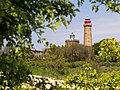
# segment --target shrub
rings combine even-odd
[[[120,71],[113,71],[109,73],[106,73],[98,74],[95,69],[92,69],[91,66],[90,68],[88,64],[86,64],[83,71],[82,69],[79,74],[72,74],[68,76],[64,83],[64,86],[63,87],[65,88],[79,90],[119,90],[120,88]]]
[[[86,48],[82,45],[76,44],[78,45],[72,45],[69,47],[65,48],[65,49],[64,53],[65,51],[64,55],[68,62],[73,62],[77,61],[86,60],[88,57],[88,53]]]

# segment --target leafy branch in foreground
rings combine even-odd
[[[7,53],[2,52],[0,59],[0,73],[1,71],[0,80],[0,85],[1,85],[0,89],[6,89],[6,87],[9,87],[11,89],[17,89],[16,85],[17,86],[21,85],[22,82],[26,82],[28,79],[28,75],[31,74],[29,70],[28,65],[29,65],[25,58],[24,54],[26,47],[32,49],[32,41],[31,43],[32,38],[31,36],[34,31],[37,34],[39,41],[42,41],[41,34],[45,32],[45,29],[49,28],[53,30],[54,32],[56,29],[56,27],[59,27],[61,21],[67,28],[67,26],[71,21],[74,16],[75,18],[75,14],[78,10],[79,11],[74,4],[69,1],[63,0],[0,0],[0,25],[0,47],[1,49],[4,45],[5,46],[9,47],[9,52]],[[46,43],[45,38],[43,41]],[[69,17],[68,21],[66,18],[67,17],[68,18]]]
[[[93,5],[92,10],[95,10],[93,11],[98,12],[99,8],[101,5],[105,5],[106,7],[106,11],[111,10],[112,12],[116,12],[116,13],[120,14],[120,0],[90,0],[90,1]]]

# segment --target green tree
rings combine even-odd
[[[65,48],[65,52],[64,50],[65,54],[64,55],[68,62],[73,62],[82,60],[86,60],[88,57],[88,53],[86,48],[82,45],[77,44],[75,45],[71,45],[69,48],[69,46]]]
[[[93,47],[93,51],[95,55],[99,55],[98,52],[99,50],[100,52],[100,46],[99,48],[100,42],[96,42],[98,43],[93,43],[95,44],[91,47]]]
[[[67,28],[67,26],[71,21],[73,16],[74,18],[75,16],[75,12],[78,11],[79,11],[74,4],[69,1],[63,0],[0,0],[0,44],[0,48],[2,48],[5,44],[5,46],[9,46],[9,52],[7,53],[2,52],[0,59],[0,73],[1,71],[0,80],[0,89],[6,89],[6,87],[10,87],[10,89],[18,89],[18,87],[16,87],[22,83],[23,82],[25,82],[30,79],[29,78],[30,71],[27,65],[28,62],[25,60],[24,55],[24,51],[26,47],[30,47],[28,48],[32,49],[32,45],[31,40],[32,39],[31,35],[34,31],[38,37],[38,42],[42,42],[48,44],[46,41],[46,40],[41,38],[41,34],[44,33],[45,29],[49,28],[53,30],[54,32],[56,29],[56,27],[59,27],[61,23],[59,22],[62,22]],[[67,20],[66,18],[67,16]],[[69,20],[68,18],[69,16]]]
[[[100,51],[98,51],[99,56],[103,58],[103,60],[108,61],[106,60],[111,61],[118,61],[116,60],[120,59],[120,43],[115,40],[115,38],[111,38],[113,39],[104,39],[101,41],[100,42],[100,46],[99,44]]]

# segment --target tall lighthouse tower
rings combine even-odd
[[[85,17],[84,26],[84,46],[87,48],[88,52],[88,58],[90,61],[92,54],[92,33],[91,28],[92,26],[91,21],[89,17],[87,17],[86,19]]]
[[[92,35],[91,28],[92,26],[91,21],[89,17],[86,17],[84,23],[84,46],[91,47],[92,47]]]

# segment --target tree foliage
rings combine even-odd
[[[65,46],[59,47],[61,46],[52,45],[50,49],[49,47],[49,54],[51,55],[53,55],[51,54],[56,55],[56,59],[58,59],[62,57],[66,59],[67,62],[73,62],[77,61],[86,60],[88,57],[88,53],[87,48],[80,44],[76,44],[74,45],[69,46]]]
[[[120,42],[118,42],[114,39],[116,38],[112,38],[110,39],[104,39],[99,42],[94,44],[93,47],[95,55],[97,55],[103,59],[105,61],[116,61],[120,59]]]
[[[120,0],[91,0],[89,1],[93,4],[92,9],[93,11],[98,12],[99,8],[101,5],[105,5],[106,9],[106,11],[111,10],[112,12],[116,12],[120,14]]]
[[[94,43],[93,47],[92,45],[93,49],[95,55],[99,55],[98,52],[99,50],[100,52],[100,46],[99,48],[100,42],[96,42],[98,43]]]
[[[9,0],[1,0],[0,9],[1,14],[0,17],[0,28],[2,28],[2,30],[0,32],[0,42],[2,46],[4,42],[3,41],[4,39],[10,44],[18,45],[25,42],[26,41],[31,42],[31,36],[32,32],[35,32],[38,36],[41,42],[41,35],[44,31],[46,28],[50,28],[54,31],[56,30],[56,26],[61,22],[66,26],[69,24],[67,22],[71,23],[69,22],[71,21],[73,16],[75,16],[75,12],[78,11],[79,11],[75,6],[74,4],[69,1],[59,0],[43,0],[45,1],[37,0],[15,0],[17,1]],[[68,20],[64,17],[69,17],[69,20]]]
[[[67,59],[68,62],[73,62],[77,61],[86,60],[88,57],[88,52],[86,48],[82,45],[78,45],[80,44],[76,45],[78,44],[74,45],[69,46],[71,47],[66,47],[65,50],[65,55],[64,55]]]
[[[120,71],[115,71],[108,73],[106,73],[98,74],[95,69],[93,69],[88,65],[90,64],[87,64],[83,65],[84,69],[79,72],[81,73],[77,74],[72,75],[74,74],[72,74],[68,76],[64,83],[64,86],[63,87],[68,89],[69,90],[73,89],[78,90],[119,90],[120,88],[120,80],[119,82],[120,76]]]
[[[27,66],[27,62],[24,57],[24,51],[26,47],[30,47],[28,48],[32,49],[32,44],[31,39],[32,39],[31,35],[34,31],[38,37],[38,41],[41,42],[43,39],[43,43],[46,43],[46,40],[41,38],[41,34],[44,33],[45,29],[49,28],[55,31],[57,26],[58,28],[61,21],[67,28],[67,26],[71,21],[73,16],[74,18],[75,16],[75,12],[78,11],[79,11],[74,4],[69,1],[63,0],[0,0],[0,44],[0,48],[2,48],[5,44],[5,46],[9,46],[9,52],[7,53],[2,52],[0,59],[0,73],[1,71],[0,80],[0,85],[1,85],[0,89],[6,89],[6,87],[10,87],[10,89],[15,89],[15,86],[17,86],[21,84],[22,82],[26,82],[28,79],[28,75],[30,74],[29,69]],[[66,17],[69,17],[69,19],[66,19]]]
[[[98,52],[100,57],[102,57],[104,60],[115,61],[119,59],[120,59],[120,43],[118,42],[113,38],[111,39],[106,39],[102,40],[99,47],[100,47],[100,51]]]

